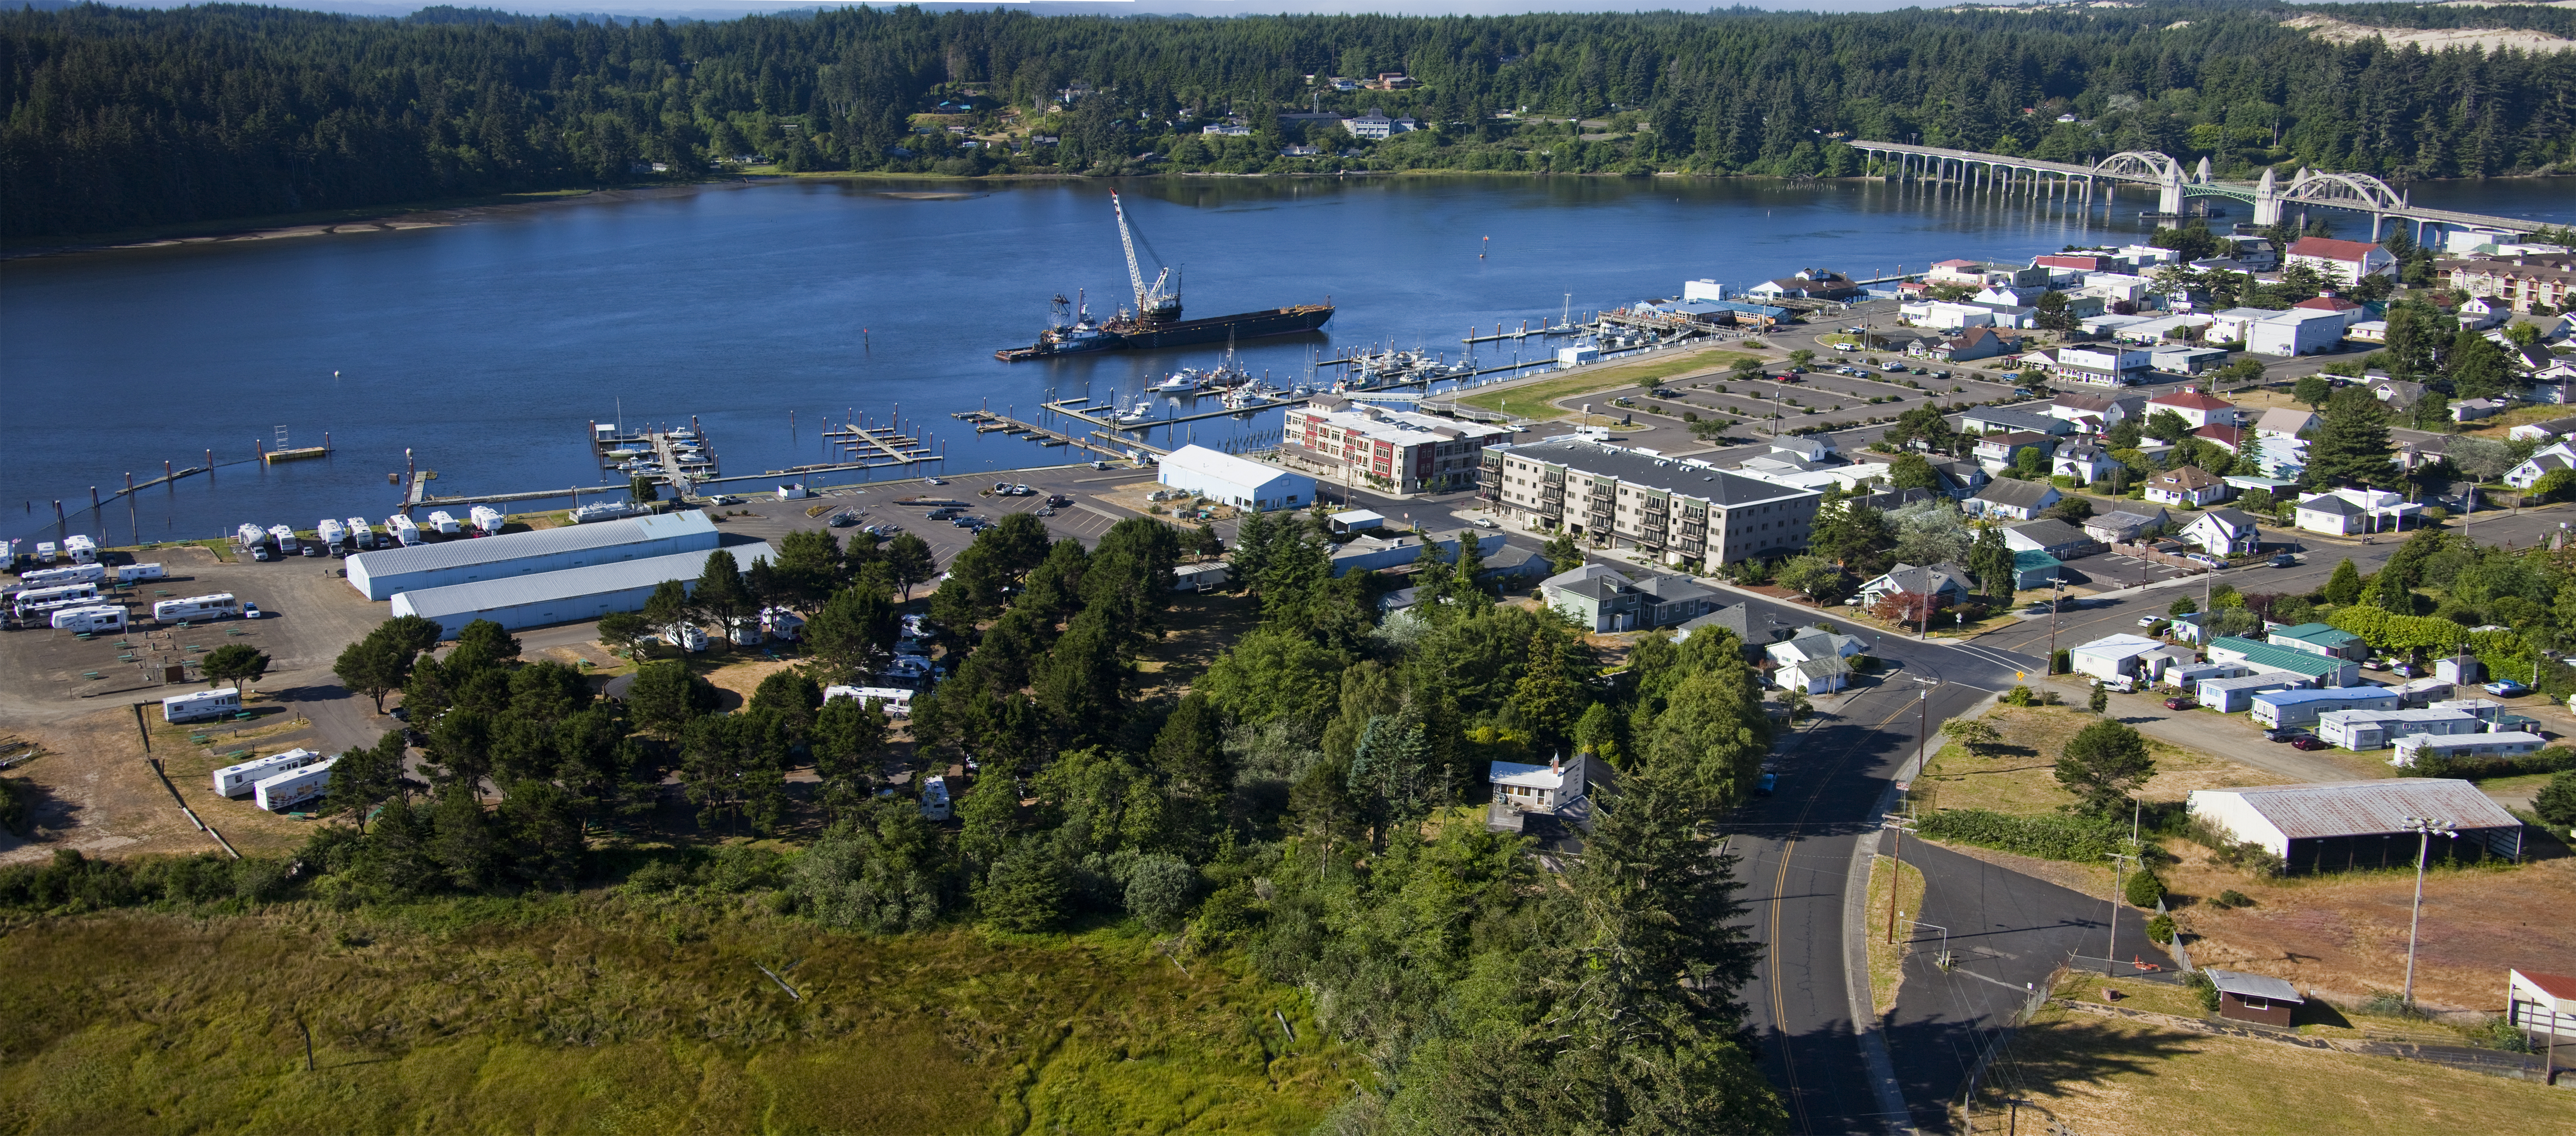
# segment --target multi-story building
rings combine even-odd
[[[2302,237],[2287,248],[2287,266],[2306,266],[2314,270],[2327,282],[2349,286],[2358,284],[2365,277],[2382,274],[2395,275],[2397,264],[2395,257],[2376,243],[2339,240],[2321,237]]]
[[[2555,312],[2576,302],[2576,256],[2565,254],[2539,254],[2504,257],[2471,256],[2465,259],[2436,261],[2436,272],[2447,277],[2451,287],[2479,296],[2509,303],[2515,312],[2530,313],[2534,304],[2546,304]]]
[[[1568,436],[1527,443],[1493,445],[1485,448],[1479,493],[1521,522],[1537,527],[1552,527],[1661,555],[1671,565],[1694,559],[1708,565],[1788,555],[1806,548],[1822,493],[1728,473],[1699,460],[1673,458]]]
[[[1351,475],[1374,487],[1404,493],[1463,488],[1475,482],[1482,447],[1512,438],[1507,428],[1357,403],[1334,396],[1323,396],[1287,411],[1281,455],[1332,480]]]

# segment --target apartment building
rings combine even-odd
[[[1502,427],[1364,404],[1334,396],[1323,396],[1287,411],[1281,456],[1331,481],[1346,478],[1389,491],[1407,493],[1463,488],[1475,483],[1482,447],[1511,438],[1513,431]]]
[[[1529,442],[1485,447],[1479,494],[1527,525],[1555,528],[1658,554],[1670,565],[1695,560],[1711,565],[1793,554],[1806,548],[1822,493],[1725,472],[1697,459],[1682,459],[1570,437]]]

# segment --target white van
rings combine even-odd
[[[227,717],[241,709],[240,691],[235,688],[222,688],[163,698],[165,722],[180,723]]]
[[[232,593],[217,593],[207,595],[160,601],[153,605],[153,618],[159,622],[171,622],[238,617],[241,613],[241,604]]]
[[[164,565],[159,563],[146,563],[120,566],[114,569],[115,581],[119,584],[130,584],[144,581],[165,579],[167,575]]]
[[[213,770],[212,778],[214,787],[219,796],[229,798],[251,792],[258,782],[288,771],[304,767],[320,760],[321,754],[300,748]]]
[[[128,610],[121,606],[103,605],[64,608],[51,613],[50,624],[54,629],[69,630],[79,633],[93,633],[124,630],[127,626]]]
[[[265,811],[277,812],[319,798],[327,792],[332,767],[336,762],[336,757],[274,775],[255,784],[254,797],[257,807]]]

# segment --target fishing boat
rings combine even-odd
[[[629,459],[647,456],[651,451],[646,449],[630,447],[625,447],[608,451],[605,456],[616,459]]]
[[[1138,400],[1130,410],[1117,416],[1114,421],[1123,425],[1131,425],[1150,422],[1155,418],[1155,406],[1150,398]]]

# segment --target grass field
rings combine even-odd
[[[2207,1035],[2051,1006],[2020,1029],[1977,1102],[1973,1132],[2050,1131],[2050,1120],[2088,1136],[2181,1132],[2242,1134],[2576,1131],[2576,1094],[2525,1082],[2390,1058],[2309,1049],[2253,1039]],[[2005,1109],[2007,1095],[2023,1100],[2017,1123]],[[2168,1012],[2140,1001],[2121,1004]],[[2096,977],[2081,980],[2087,988],[2102,985]]]
[[[1743,352],[1711,349],[1581,371],[1563,377],[1479,392],[1457,400],[1463,405],[1503,413],[1512,413],[1533,418],[1566,417],[1576,413],[1551,406],[1556,399],[1637,385],[1696,371],[1726,369],[1739,359],[1762,357]]]
[[[297,1131],[738,1132],[1264,1132],[1304,1129],[1365,1073],[1360,1062],[1320,1039],[1295,992],[1258,983],[1223,958],[1192,960],[1186,974],[1139,936],[1114,928],[1078,936],[995,940],[964,930],[885,940],[836,933],[747,904],[704,908],[596,896],[557,900],[461,901],[342,914],[308,903],[211,920],[126,912],[23,923],[0,938],[0,1012],[13,1026],[0,1044],[0,1129],[31,1132]],[[754,963],[785,973],[801,1001],[772,985]],[[310,1028],[314,1070],[306,1072],[301,1024]],[[1290,1043],[1273,1012],[1298,1026]]]
[[[1867,895],[1868,963],[1873,1012],[1882,1016],[1893,1010],[1902,980],[1902,965],[1906,950],[1906,928],[1900,928],[1896,942],[1889,942],[1886,924],[1891,883],[1900,876],[1889,871],[1890,857],[1875,857]],[[1901,867],[1901,892],[1894,901],[1898,912],[1921,913],[1925,882],[1920,870],[1909,864]]]
[[[2053,813],[2078,800],[2054,779],[2055,758],[2075,734],[2099,718],[2071,707],[2015,707],[1998,705],[1983,717],[2001,734],[2002,743],[1978,757],[1954,741],[1943,746],[1914,788],[1917,807],[1970,808],[2023,815]],[[2158,771],[2139,794],[2147,802],[2182,800],[2193,789],[2278,784],[2286,779],[2218,757],[2146,739]]]

